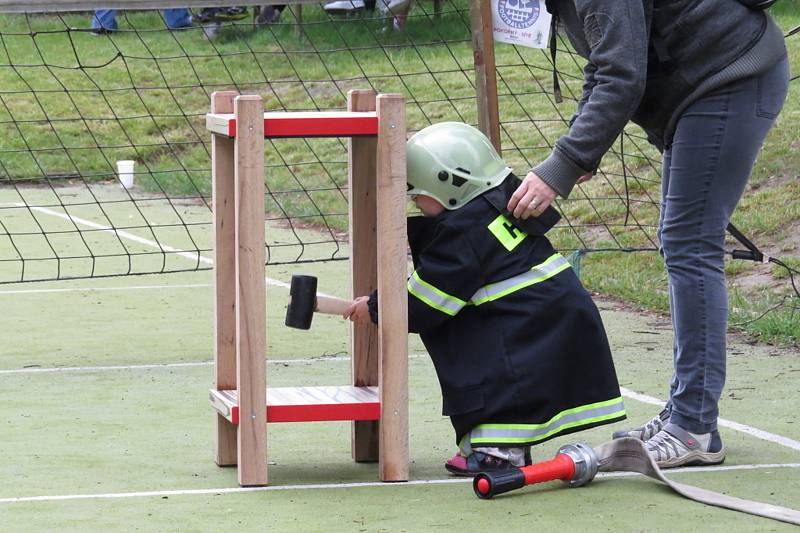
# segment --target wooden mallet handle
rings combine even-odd
[[[327,296],[316,295],[316,305],[315,312],[326,314],[342,315],[352,303],[353,301]]]
[[[314,312],[342,315],[347,308],[352,302],[348,300],[325,296],[316,295],[317,277],[305,275],[293,275],[291,281],[289,302],[285,322],[286,326],[299,329],[310,329]]]

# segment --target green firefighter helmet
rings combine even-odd
[[[465,123],[453,122],[443,122],[428,126],[411,137],[407,142],[407,178],[409,195],[430,195],[448,210],[457,209],[484,192],[497,186],[507,177],[511,170],[500,157],[487,137],[477,129]]]

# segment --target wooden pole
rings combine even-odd
[[[367,295],[377,288],[377,253],[376,230],[377,222],[376,199],[376,180],[375,175],[377,138],[372,136],[350,138],[348,150],[349,172],[348,180],[349,200],[349,232],[352,297]],[[374,325],[352,323],[351,328],[352,385],[357,386],[375,386],[379,385],[378,370],[378,334]],[[354,421],[352,425],[352,456],[356,462],[378,461],[379,421]],[[376,93],[371,90],[353,90],[348,93],[348,111],[358,112],[375,111]]]
[[[236,318],[237,386],[239,407],[238,444],[238,474],[240,486],[267,485],[266,440],[266,310],[265,275],[264,136],[263,102],[260,96],[248,95],[234,98],[234,110],[237,126],[235,142],[236,276]]]
[[[294,20],[294,29],[295,37],[299,39],[303,38],[304,34],[302,23],[303,18],[302,11],[302,5],[298,3],[291,3],[290,6],[290,10],[293,16]]]
[[[405,101],[401,95],[383,94],[377,97],[377,112],[379,123],[379,132],[377,144],[377,275],[379,300],[379,386],[381,402],[379,468],[381,481],[403,481],[408,479],[409,469],[408,428],[408,334],[407,308],[406,185],[406,153]]]
[[[494,48],[491,0],[470,0],[470,7],[477,101],[478,118],[479,128],[491,141],[498,153],[501,153],[499,113]]]
[[[212,202],[214,237],[214,334],[215,386],[217,390],[231,390],[236,388],[236,349],[235,342],[236,318],[235,231],[234,143],[233,139],[220,135],[212,134]],[[215,464],[226,466],[237,464],[237,428],[217,412],[216,416]],[[211,94],[211,113],[233,113],[233,100],[238,94],[234,91],[219,91]]]

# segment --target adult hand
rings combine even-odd
[[[344,319],[349,319],[354,322],[363,323],[367,323],[371,321],[369,313],[368,304],[369,296],[360,296],[355,299],[342,315]]]
[[[557,193],[537,175],[531,171],[526,176],[518,188],[512,195],[508,203],[507,208],[516,218],[525,219],[531,216],[537,217],[543,213],[550,205],[555,198]]]

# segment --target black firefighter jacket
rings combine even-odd
[[[448,211],[432,219],[409,219],[409,240],[416,269],[408,281],[409,331],[418,333],[432,358],[442,390],[444,415],[450,416],[462,450],[471,446],[520,446],[538,443],[565,434],[626,418],[606,335],[597,308],[565,259],[555,251],[544,234],[559,216],[554,210],[536,219],[516,220],[502,210],[520,181],[512,174],[499,186],[479,196],[458,210]],[[370,304],[374,321],[377,298],[373,293]]]

